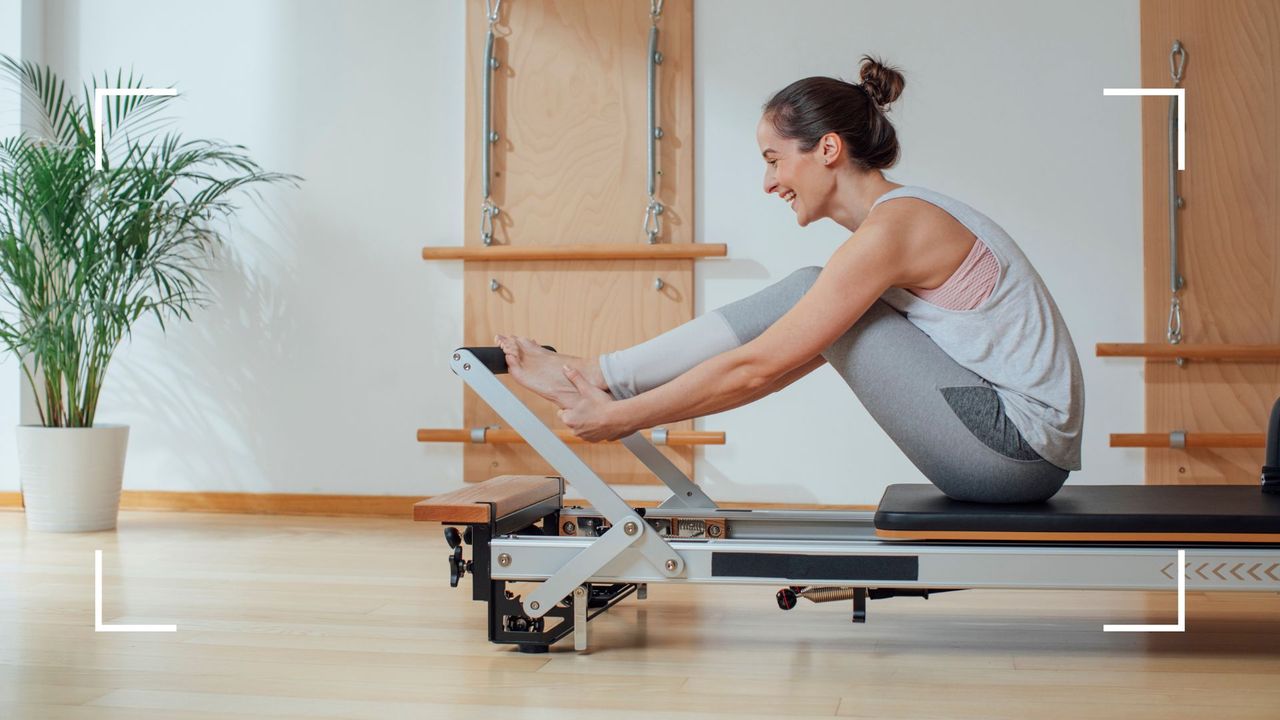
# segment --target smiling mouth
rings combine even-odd
[[[795,203],[797,196],[793,190],[786,195],[783,196],[783,198],[794,211],[795,208]]]

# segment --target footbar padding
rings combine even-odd
[[[487,368],[495,375],[508,373],[508,369],[504,352],[501,347],[493,346],[484,346],[482,347],[462,347],[455,350],[455,352],[465,350],[470,352]],[[552,352],[556,352],[554,347],[543,345],[542,347]]]

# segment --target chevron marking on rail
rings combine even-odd
[[[1248,574],[1256,580],[1261,581],[1264,579],[1257,575],[1256,572],[1257,568],[1261,566],[1261,563],[1256,563],[1248,570]]]
[[[1171,571],[1177,563],[1171,562],[1161,569],[1161,573],[1170,579],[1175,579]],[[1191,576],[1191,567],[1190,563],[1186,563],[1184,567],[1185,572],[1184,575],[1187,579],[1193,579]]]
[[[1208,564],[1203,562],[1196,570],[1196,574],[1200,576],[1201,579],[1209,580],[1210,578],[1204,574],[1204,569]]]
[[[1275,570],[1280,567],[1280,563],[1273,563],[1265,572],[1265,574],[1274,580],[1280,581],[1280,577],[1275,574]]]

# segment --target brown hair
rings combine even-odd
[[[899,97],[905,86],[905,79],[898,69],[886,65],[880,60],[864,54],[860,67],[860,85],[829,77],[816,76],[802,79],[792,83],[774,95],[764,106],[764,113],[770,118],[776,132],[782,137],[797,140],[803,153],[812,151],[824,135],[835,132],[843,139],[851,161],[864,169],[882,169],[892,167],[899,157],[900,149],[894,128],[886,116],[887,106]]]

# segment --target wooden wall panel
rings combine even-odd
[[[1185,343],[1280,343],[1280,72],[1280,3],[1270,0],[1143,0],[1141,7],[1142,87],[1170,87],[1169,51],[1174,39],[1180,39],[1189,50],[1183,85],[1186,89],[1186,168],[1180,175],[1180,189],[1187,205],[1181,212],[1181,262],[1186,284],[1182,292]],[[1147,362],[1146,367],[1146,431],[1263,432],[1270,409],[1280,391],[1280,363],[1189,362],[1182,369],[1171,363]],[[1169,309],[1167,98],[1143,98],[1144,256],[1145,340],[1164,343]],[[1160,450],[1147,450],[1146,479],[1147,483],[1257,483],[1263,450]]]
[[[647,201],[647,52],[650,21],[650,0],[503,0],[495,52],[501,63],[493,82],[493,128],[501,135],[492,155],[492,197],[501,210],[495,229],[495,243],[517,246],[586,243],[647,244],[642,218]],[[464,274],[465,293],[464,344],[491,345],[494,333],[526,335],[569,354],[590,357],[637,344],[693,318],[693,260],[613,261],[468,262]],[[693,238],[693,189],[692,0],[665,0],[659,48],[664,57],[658,73],[658,123],[664,134],[658,145],[658,197],[665,207],[659,242],[691,243]],[[466,195],[464,244],[480,247],[482,64],[487,23],[483,0],[469,0],[467,14]],[[464,476],[471,483],[502,474],[538,474],[552,471],[528,446],[465,445]],[[572,446],[581,457],[611,483],[653,482],[651,474],[622,446]],[[469,388],[464,388],[464,423],[468,428],[502,422]],[[560,428],[555,407],[503,379],[552,428]],[[693,448],[662,449],[678,466],[692,476]],[[693,429],[692,420],[671,425],[670,429]],[[503,285],[498,293],[489,291],[491,278]],[[652,287],[659,276],[665,285],[660,293]]]
[[[669,260],[661,261],[616,260],[588,261],[468,263],[463,283],[469,298],[489,297],[487,302],[469,300],[464,311],[468,344],[491,345],[495,329],[521,328],[519,332],[570,355],[592,357],[640,342],[690,319],[692,310],[692,261]],[[464,476],[468,482],[480,482],[495,475],[550,473],[554,471],[527,445],[469,445],[464,450]],[[618,484],[654,483],[652,474],[627,450],[617,445],[569,446],[608,482]],[[467,427],[506,425],[470,388],[464,388],[464,419]],[[552,429],[565,427],[557,419],[555,406],[514,383],[508,375],[500,379]],[[661,449],[686,474],[692,475],[694,447]],[[665,425],[670,430],[693,430],[693,420]],[[497,279],[502,287],[497,293],[489,291],[490,278]],[[660,276],[664,281],[663,291],[654,291],[653,280]]]
[[[503,0],[496,52],[502,64],[494,77],[494,128],[501,136],[493,151],[493,198],[502,210],[495,233],[498,244],[557,244],[587,242],[647,242],[642,230],[647,180],[647,54],[650,0]],[[658,123],[665,135],[659,142],[659,198],[667,207],[661,241],[693,242],[693,189],[692,0],[664,2],[660,46],[664,59],[658,74]],[[467,24],[467,190],[465,244],[480,245],[481,159],[478,145],[483,79],[480,70],[487,27],[483,0],[469,0]]]

